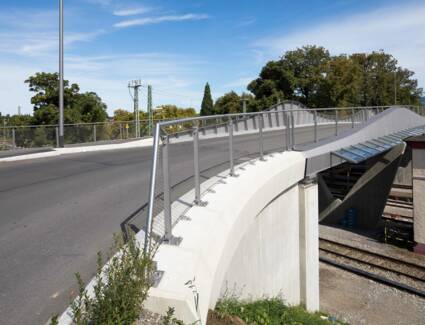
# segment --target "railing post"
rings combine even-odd
[[[236,176],[235,172],[234,171],[234,166],[233,147],[233,122],[231,118],[230,118],[228,122],[229,143],[229,151],[230,169],[230,176]]]
[[[93,140],[95,143],[97,139],[95,138],[97,138],[96,135],[96,124],[93,124]]]
[[[15,134],[15,130],[16,129],[12,128],[12,149],[16,149],[16,141]]]
[[[259,133],[259,146],[260,160],[262,161],[266,160],[264,158],[263,138],[263,116],[260,112],[260,115],[258,115]]]
[[[155,133],[154,137],[152,163],[151,167],[150,180],[148,208],[146,223],[146,228],[144,249],[144,253],[150,253],[151,245],[151,236],[153,217],[153,208],[155,197],[155,187],[157,167],[158,150],[159,142],[160,126],[158,123],[155,127]]]
[[[317,132],[317,110],[314,110],[314,116],[313,114],[314,122],[314,142],[317,142],[318,141]]]
[[[193,128],[193,132],[194,156],[194,171],[195,191],[195,195],[194,204],[197,205],[201,205],[202,201],[201,200],[200,179],[199,157],[199,128],[200,127],[196,126]]]
[[[283,111],[283,116],[285,127],[286,134],[285,138],[286,146],[286,150],[291,150],[290,145],[290,121],[289,117],[287,113],[288,113],[287,111]]]
[[[335,136],[338,136],[338,120],[339,118],[338,111],[339,110],[335,109]]]
[[[351,111],[351,125],[353,129],[354,127],[354,116],[355,112],[354,114],[354,108],[352,108]]]
[[[170,194],[169,173],[169,161],[168,156],[169,138],[167,134],[163,140],[162,147],[162,159],[163,179],[163,183],[164,215],[164,240],[168,242],[172,239],[172,229],[171,206]]]
[[[291,149],[294,150],[295,148],[295,127],[293,111],[291,109],[291,113],[290,115],[291,121],[290,121],[292,126],[291,129]]]
[[[56,144],[56,147],[59,148],[59,128],[57,127],[55,127]]]
[[[363,115],[364,124],[367,120],[367,114],[366,109],[362,109]]]
[[[123,140],[122,127],[122,123],[119,123],[119,135],[121,140]]]

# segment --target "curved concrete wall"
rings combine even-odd
[[[272,154],[265,162],[255,161],[238,170],[239,177],[223,177],[223,181],[215,185],[202,199],[209,204],[205,207],[195,206],[187,211],[183,220],[178,223],[173,230],[173,235],[183,238],[179,246],[165,245],[160,246],[155,257],[159,270],[164,271],[163,277],[156,288],[152,288],[146,307],[151,310],[164,313],[169,306],[176,307],[176,316],[189,324],[199,319],[204,325],[208,309],[213,307],[226,287],[244,288],[242,296],[260,297],[264,295],[282,295],[289,303],[300,304],[301,288],[300,277],[303,273],[300,260],[313,257],[300,252],[306,247],[301,242],[306,236],[315,236],[314,231],[308,235],[301,229],[300,210],[306,211],[305,207],[298,205],[300,191],[297,184],[304,178],[305,158],[302,153],[292,152]],[[317,205],[310,211],[316,218],[310,225],[317,225]],[[193,278],[196,289],[190,288],[185,283]],[[317,201],[317,188],[313,188],[313,201]],[[199,305],[196,309],[195,296],[199,296]],[[317,289],[318,296],[318,272],[317,274]],[[313,304],[310,309],[319,307]]]

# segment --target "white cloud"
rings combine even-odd
[[[114,11],[113,14],[116,16],[130,16],[134,15],[143,14],[152,11],[152,8],[148,7],[133,7],[131,8],[119,9]]]
[[[128,27],[145,25],[162,23],[163,22],[174,22],[194,20],[202,20],[210,18],[205,14],[185,14],[183,15],[167,15],[155,17],[145,17],[141,18],[122,21],[115,24],[114,23],[114,27],[120,28],[124,28]]]
[[[259,49],[270,56],[280,56],[286,51],[310,44],[325,46],[333,54],[363,52],[369,52],[382,49],[386,52],[394,55],[398,60],[400,65],[416,72],[420,85],[425,86],[425,42],[423,38],[425,34],[425,3],[419,3],[414,5],[393,7],[377,10],[367,13],[337,18],[324,23],[306,27],[300,26],[299,30],[291,32],[285,35],[277,35],[259,40],[254,43],[254,48]]]
[[[98,56],[65,56],[65,79],[79,84],[82,91],[95,91],[108,106],[108,113],[112,114],[115,109],[122,108],[131,110],[132,104],[127,87],[128,80],[141,78],[144,85],[151,84],[153,88],[153,102],[155,106],[163,104],[174,104],[184,107],[192,107],[199,108],[202,97],[203,84],[199,84],[201,68],[206,63],[194,57],[171,54],[157,53],[145,53],[143,54],[118,54]],[[37,56],[30,62],[22,64],[22,60],[10,60],[0,65],[0,84],[4,85],[0,90],[0,97],[2,101],[0,105],[0,111],[4,114],[15,113],[18,105],[22,107],[23,113],[32,113],[32,107],[30,103],[31,94],[23,81],[36,72],[44,71],[49,72],[57,72],[57,61],[55,56]],[[141,109],[146,109],[146,89],[144,89],[140,100]]]
[[[243,19],[237,24],[237,27],[245,27],[253,24],[258,20],[254,17],[247,17]]]
[[[58,45],[58,34],[59,33],[47,30],[46,31],[32,32],[19,32],[21,31],[0,32],[0,53],[24,55],[29,56],[46,55],[53,51],[57,51]],[[102,30],[91,32],[70,32],[65,34],[64,41],[65,45],[68,49],[76,43],[83,42],[89,42],[105,32]]]

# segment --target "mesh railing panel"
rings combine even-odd
[[[339,109],[335,113],[335,109],[301,110],[293,105],[289,108],[285,107],[284,111],[278,107],[274,110],[259,113],[239,114],[180,120],[159,124],[161,140],[153,150],[157,151],[157,170],[154,176],[155,192],[154,200],[150,203],[152,207],[152,232],[149,237],[149,229],[145,229],[148,233],[147,239],[152,238],[163,240],[173,240],[172,236],[167,238],[166,225],[175,225],[179,218],[184,218],[184,212],[194,204],[202,204],[202,196],[214,182],[220,182],[220,173],[227,172],[231,167],[230,143],[229,139],[232,128],[233,165],[236,166],[260,157],[260,153],[267,154],[284,151],[288,149],[295,149],[299,145],[313,143],[339,134],[346,130],[366,122],[389,107]],[[198,157],[199,181],[198,186],[195,165],[196,156]],[[164,169],[168,175],[168,187],[164,175]],[[168,218],[164,208],[170,211]],[[194,148],[197,141],[197,156]],[[164,159],[164,149],[168,153]],[[196,190],[199,186],[198,195]],[[168,191],[168,195],[163,193]]]

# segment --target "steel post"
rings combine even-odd
[[[12,149],[16,149],[16,139],[15,134],[15,130],[13,127],[12,132]]]
[[[59,147],[64,147],[64,5],[63,0],[59,0]]]
[[[317,142],[318,141],[317,130],[317,110],[314,110],[314,116],[313,114],[314,122],[314,142]]]
[[[291,150],[294,150],[295,148],[295,135],[294,130],[295,132],[295,126],[293,113],[291,110],[291,117],[290,115],[291,121]]]
[[[351,126],[353,129],[355,124],[354,121],[354,113],[355,115],[354,110],[352,107],[351,112]]]
[[[170,174],[168,153],[169,141],[168,135],[163,139],[162,148],[162,159],[163,179],[163,183],[164,215],[164,240],[168,242],[171,240],[172,234],[172,229],[171,208],[170,191],[169,172]]]
[[[195,197],[194,204],[196,205],[200,205],[201,203],[200,177],[199,158],[199,130],[198,126],[195,126],[193,130],[193,134],[194,156],[194,169],[195,191]]]
[[[96,142],[97,140],[96,128],[96,124],[94,124],[93,127],[93,141]]]
[[[335,136],[338,136],[338,122],[339,116],[337,108],[335,111]]]
[[[259,131],[259,146],[260,160],[262,161],[266,160],[264,158],[263,139],[263,116],[261,113],[258,117]]]
[[[56,147],[60,147],[59,134],[59,128],[57,127],[55,127],[56,144]]]
[[[234,166],[233,147],[233,122],[231,118],[230,118],[228,122],[229,143],[229,151],[230,169],[230,176],[236,176],[234,170]]]
[[[150,186],[147,217],[146,222],[144,250],[144,253],[150,253],[151,245],[151,236],[153,217],[153,208],[155,197],[155,184],[157,168],[158,152],[159,142],[160,126],[157,124],[155,128],[155,131],[153,147],[152,162],[150,180]]]
[[[290,143],[290,128],[289,117],[287,113],[287,112],[284,111],[283,114],[283,118],[285,126],[286,136],[285,134],[286,150],[291,150]]]

